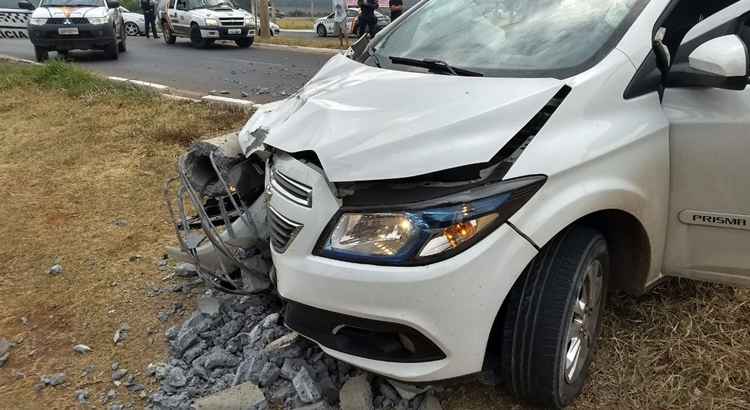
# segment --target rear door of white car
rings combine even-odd
[[[671,124],[670,139],[671,197],[664,273],[698,279],[737,284],[750,285],[750,150],[750,89],[738,91],[709,88],[669,88],[665,91],[663,106]],[[685,37],[674,60],[678,63],[687,61],[689,54],[706,41],[730,34],[737,34],[750,46],[750,0],[741,0],[703,20],[692,28]]]

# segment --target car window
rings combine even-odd
[[[101,7],[105,6],[104,0],[41,0],[40,6],[64,7],[65,6],[82,6]]]
[[[187,10],[187,4],[186,0],[177,0],[176,8],[179,10]]]
[[[0,8],[9,9],[18,9],[18,1],[16,0],[0,0]]]
[[[326,15],[326,19],[332,19],[334,17],[334,13],[329,14],[327,17]]]
[[[593,65],[607,54],[638,15],[648,0],[488,0],[479,2],[475,0],[430,0],[408,16],[376,45],[379,60],[387,62],[391,56],[419,59],[438,59],[459,67],[477,71],[486,75],[508,77],[551,76],[559,78],[574,75]],[[403,66],[392,65],[387,68],[404,70]]]

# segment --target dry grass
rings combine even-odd
[[[258,35],[256,38],[256,42],[261,43],[285,45],[293,46],[337,49],[341,48],[338,38],[307,38],[299,37],[277,36],[266,38],[262,38]],[[355,40],[350,38],[350,44]]]
[[[313,29],[313,25],[316,19],[310,18],[283,18],[276,21],[276,25],[277,23],[281,29],[294,30],[298,30]]]
[[[160,323],[156,316],[160,310],[168,310],[174,302],[185,303],[187,310],[191,300],[172,293],[149,299],[147,289],[170,286],[156,266],[167,245],[175,242],[161,202],[161,187],[166,176],[173,173],[175,160],[187,143],[203,135],[212,135],[240,127],[248,114],[220,111],[204,105],[169,101],[140,90],[114,84],[57,62],[42,68],[0,63],[0,212],[2,245],[0,249],[0,336],[18,342],[6,366],[0,370],[0,408],[75,408],[74,390],[86,387],[98,406],[100,394],[111,388],[110,365],[115,359],[137,376],[140,383],[148,382],[143,373],[148,363],[165,358],[164,329],[174,323]],[[66,385],[36,393],[33,388],[41,375],[62,371],[67,375]],[[130,336],[123,346],[113,346],[112,335],[122,321],[130,325]],[[141,409],[145,403],[122,387],[117,389],[120,401]],[[83,356],[73,352],[72,346],[79,343],[90,345],[95,352]],[[60,276],[50,276],[46,272],[58,259],[66,271]],[[81,370],[92,363],[97,368],[88,378],[81,377]],[[112,222],[124,218],[129,224],[120,228]],[[139,254],[143,259],[129,260]]]
[[[647,295],[638,299],[622,295],[611,296],[605,321],[601,347],[584,393],[574,407],[582,409],[612,408],[623,409],[750,409],[750,291],[729,288],[724,286],[674,279],[663,283]],[[448,402],[447,409],[506,409],[514,406],[502,389],[472,384],[459,387]]]

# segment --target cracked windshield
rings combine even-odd
[[[376,53],[381,61],[393,56],[415,59],[437,59],[453,65],[486,73],[501,72],[550,71],[570,70],[585,63],[604,47],[630,13],[642,2],[637,0],[504,0],[489,1],[468,0],[432,0],[399,26],[376,47]]]

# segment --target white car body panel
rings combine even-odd
[[[251,132],[260,127],[270,129],[266,143],[288,152],[312,150],[317,153],[330,180],[335,182],[392,179],[419,175],[468,164],[486,162],[536,114],[564,85],[559,79],[518,79],[454,77],[376,69],[338,55],[330,60],[313,79],[291,98],[264,111],[265,115],[255,115],[240,136],[244,149],[252,143]],[[417,82],[421,86],[419,99],[431,103],[415,105],[412,88]],[[277,118],[284,118],[283,122],[269,126]],[[378,157],[366,167],[357,166]],[[362,93],[370,94],[370,99],[361,99]]]
[[[139,34],[145,33],[145,18],[143,14],[131,12],[121,7],[120,9],[123,20],[126,25],[129,23],[135,24],[138,28]]]

